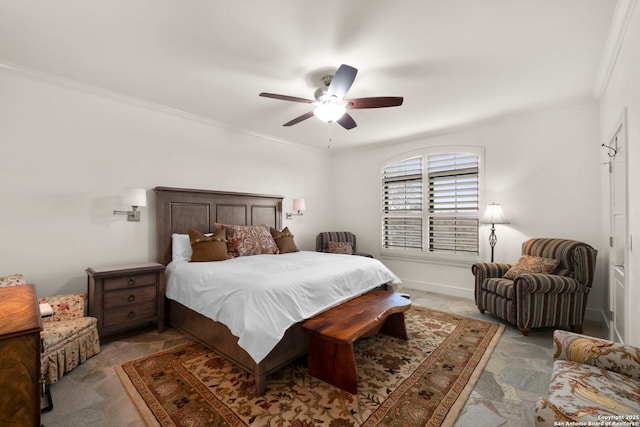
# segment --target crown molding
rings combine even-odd
[[[56,85],[69,88],[122,102],[158,112],[175,116],[188,120],[197,122],[214,127],[278,143],[295,147],[299,149],[321,153],[325,152],[321,149],[307,146],[298,142],[278,138],[250,130],[251,129],[235,127],[213,119],[135,97],[111,90],[52,74],[39,70],[8,62],[0,61],[0,68],[35,80],[44,81]]]
[[[498,124],[507,120],[514,120],[544,115],[570,109],[596,106],[597,104],[591,96],[586,96],[568,99],[563,102],[547,103],[525,108],[519,110],[493,116],[489,116],[475,119],[469,121],[436,128],[428,131],[412,134],[394,139],[381,140],[376,142],[343,148],[331,148],[331,154],[370,151],[376,150],[387,147],[391,144],[395,145],[399,144],[419,142],[442,136],[465,132],[484,127]]]
[[[610,79],[623,43],[625,34],[635,7],[637,0],[618,0],[613,16],[610,31],[603,52],[594,87],[594,95],[597,100],[600,100],[604,94]]]

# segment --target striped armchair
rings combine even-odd
[[[569,327],[573,332],[581,333],[587,299],[593,280],[597,251],[587,244],[571,240],[544,238],[535,238],[522,243],[522,255],[555,259],[559,262],[552,274],[536,273],[520,273],[513,280],[503,277],[512,266],[511,264],[491,263],[474,263],[471,270],[475,277],[475,302],[481,313],[487,311],[498,317],[516,325],[523,335],[527,335],[531,328],[546,327]]]
[[[358,255],[373,258],[371,254],[364,252],[357,252],[356,243],[356,235],[353,233],[345,231],[339,232],[322,232],[317,235],[316,240],[316,252],[331,252],[329,246],[330,246],[329,242],[344,243],[348,243],[350,247],[350,252],[339,252],[342,253],[350,253],[354,255]]]

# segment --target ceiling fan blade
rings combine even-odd
[[[371,97],[367,98],[360,98],[345,100],[347,103],[347,108],[356,109],[378,108],[387,107],[393,107],[402,105],[403,101],[403,97]]]
[[[349,130],[356,127],[357,125],[355,121],[349,114],[345,113],[341,118],[337,120],[337,123],[341,125],[345,129]]]
[[[339,100],[343,99],[355,80],[358,70],[355,68],[345,64],[342,64],[338,69],[332,79],[326,94],[336,96]]]
[[[261,92],[259,96],[276,99],[280,100],[297,102],[304,103],[311,103],[316,102],[313,100],[285,95]]]
[[[282,125],[285,126],[291,126],[296,124],[309,118],[314,116],[313,110],[309,112],[304,114]]]

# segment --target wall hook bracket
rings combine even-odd
[[[613,147],[607,145],[603,143],[601,146],[604,147],[613,152],[613,155],[611,152],[607,152],[607,155],[610,157],[615,157],[617,153],[617,149]]]

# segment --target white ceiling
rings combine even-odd
[[[360,70],[347,97],[404,96],[403,107],[350,111],[359,126],[349,131],[331,125],[332,149],[415,137],[493,118],[593,99],[596,79],[616,4],[615,0],[330,0],[319,1],[275,0],[222,1],[218,0],[0,0],[0,63],[32,69],[201,116],[231,128],[318,148],[328,146],[328,125],[313,118],[288,128],[282,124],[310,110],[310,105],[257,97],[263,91],[312,99],[321,77],[344,62]]]

